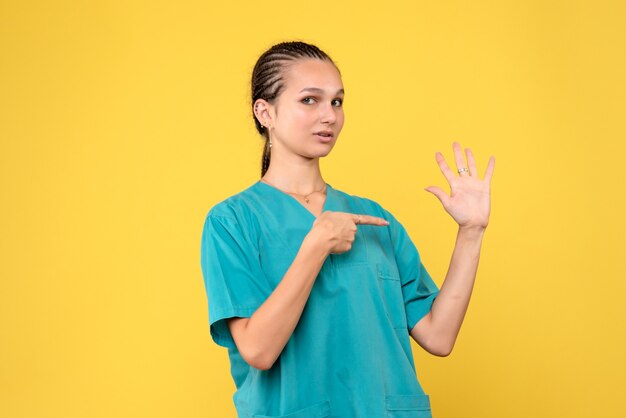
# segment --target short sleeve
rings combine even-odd
[[[430,276],[422,262],[418,251],[402,224],[388,211],[383,208],[383,217],[390,222],[389,229],[397,265],[401,279],[402,291],[404,301],[407,320],[407,324],[409,333],[417,323],[421,319],[431,310],[433,303],[439,292],[439,288]]]
[[[208,312],[211,338],[218,344],[228,348],[236,348],[235,344],[226,322],[226,318],[237,317],[250,317],[268,296],[258,257],[258,251],[243,232],[243,228],[234,217],[218,216],[209,212],[205,220],[201,243],[201,265],[208,302]]]

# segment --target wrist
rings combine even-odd
[[[465,226],[459,226],[458,234],[465,237],[472,238],[476,238],[480,239],[485,234],[486,226],[471,225]]]
[[[309,232],[304,239],[303,245],[307,247],[312,251],[321,256],[325,258],[330,254],[330,245],[322,238],[317,230],[314,228],[309,231]]]

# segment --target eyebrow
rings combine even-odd
[[[301,90],[299,93],[301,93],[305,91],[308,91],[317,93],[321,94],[324,93],[324,90],[319,88],[312,87],[308,87]],[[343,88],[339,90],[338,90],[336,94],[343,94],[345,93]]]

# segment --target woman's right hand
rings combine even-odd
[[[335,211],[325,211],[315,220],[310,232],[327,250],[328,254],[340,254],[349,251],[352,247],[357,229],[357,225],[362,224],[381,226],[386,226],[390,223],[383,218],[362,214],[357,214]]]

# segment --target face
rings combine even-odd
[[[290,64],[283,75],[284,87],[283,91],[274,103],[267,107],[272,119],[271,123],[270,136],[272,140],[272,158],[278,154],[292,153],[307,158],[317,158],[327,155],[335,144],[344,123],[343,102],[343,86],[340,74],[333,64],[327,61],[316,59],[301,59]]]

